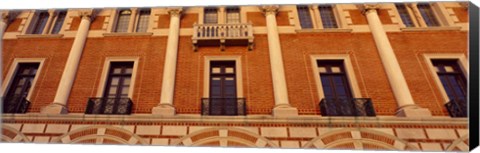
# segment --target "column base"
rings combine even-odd
[[[275,106],[273,109],[273,116],[276,117],[285,117],[294,116],[298,116],[298,109],[294,107],[292,107],[289,105],[282,105],[278,106]]]
[[[68,109],[64,106],[59,104],[52,103],[54,104],[49,104],[49,105],[41,109],[40,113],[43,114],[66,114],[68,113]]]
[[[430,117],[432,116],[430,111],[426,108],[422,108],[416,105],[407,105],[409,106],[404,106],[397,109],[396,116],[399,117]]]
[[[156,115],[165,116],[174,116],[175,114],[175,108],[171,105],[161,104],[163,105],[159,105],[153,108],[152,109],[152,114]]]

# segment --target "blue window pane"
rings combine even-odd
[[[426,4],[425,3],[421,4],[418,4],[417,6],[419,11],[425,22],[429,27],[432,26],[439,26],[439,24],[431,7],[430,4]]]
[[[414,27],[414,24],[411,18],[411,17],[408,12],[406,6],[405,8],[405,4],[396,4],[396,7],[400,16],[402,20],[402,21],[406,27]]]
[[[62,26],[64,22],[66,14],[66,11],[62,11],[60,12],[59,12],[56,19],[51,33],[54,34],[58,34],[61,29]]]
[[[308,6],[297,6],[297,9],[300,22],[301,27],[305,29],[309,28],[313,28],[313,26],[310,13]]]

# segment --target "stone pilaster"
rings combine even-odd
[[[421,108],[415,104],[402,71],[396,57],[392,47],[378,15],[377,10],[380,6],[376,4],[369,4],[367,5],[363,5],[363,12],[367,18],[368,23],[371,31],[379,54],[383,65],[387,75],[390,85],[394,93],[395,98],[398,105],[397,116],[408,117],[424,117],[431,116],[429,109]]]
[[[278,30],[276,19],[276,15],[278,11],[279,7],[277,6],[263,6],[262,8],[266,17],[268,44],[272,75],[274,95],[275,102],[275,106],[273,109],[273,115],[281,117],[292,116],[297,116],[299,111],[295,108],[290,106],[289,102],[286,82],[281,49]]]
[[[81,21],[73,43],[62,75],[53,103],[41,109],[41,113],[46,114],[64,114],[68,113],[68,107],[67,109],[69,95],[72,88],[77,70],[81,57],[87,37],[89,28],[93,17],[94,13],[92,9],[86,10],[79,10],[77,14],[81,17]]]
[[[160,101],[159,105],[152,109],[152,114],[156,114],[164,116],[171,116],[175,115],[175,109],[173,105],[174,91],[175,81],[176,67],[178,50],[178,46],[180,26],[180,19],[182,8],[172,8],[168,10],[170,17],[169,34],[168,36],[166,54],[163,74],[162,87]]]

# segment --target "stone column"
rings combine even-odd
[[[390,85],[394,93],[395,98],[398,105],[397,116],[408,117],[422,117],[431,116],[429,109],[421,108],[414,103],[413,99],[403,74],[392,47],[390,43],[386,33],[380,20],[377,11],[378,5],[369,5],[364,5],[364,14],[366,15],[368,23],[374,39],[380,57],[388,78]]]
[[[152,109],[152,114],[156,114],[164,116],[171,116],[175,115],[175,109],[173,105],[174,91],[175,79],[177,59],[178,47],[179,36],[180,24],[180,19],[182,8],[173,8],[168,10],[170,17],[169,33],[168,36],[165,61],[164,65],[162,85],[160,101],[159,105]]]
[[[273,109],[273,115],[282,117],[289,116],[294,116],[298,115],[298,110],[295,108],[290,106],[289,102],[286,82],[283,63],[282,55],[277,24],[276,20],[276,16],[279,6],[264,6],[262,8],[266,17],[267,30],[268,42],[269,54],[271,67],[275,104],[275,106]]]
[[[68,113],[67,105],[70,92],[74,82],[77,70],[81,57],[84,47],[85,43],[88,33],[92,17],[93,10],[83,10],[78,12],[80,17],[81,17],[81,21],[73,43],[68,57],[65,66],[55,97],[54,102],[51,104],[45,107],[41,110],[41,113],[46,114],[63,114]]]

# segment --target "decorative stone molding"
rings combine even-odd
[[[171,16],[176,16],[180,17],[182,13],[183,9],[181,8],[168,8],[167,11],[170,15]]]
[[[380,8],[380,4],[362,4],[364,5],[359,5],[359,7],[361,10],[362,14],[366,15],[364,14],[367,13],[369,11],[374,10],[378,10]]]
[[[3,22],[7,23],[9,19],[10,15],[9,17],[9,11],[0,11],[0,16],[1,22]]]
[[[260,9],[263,11],[264,15],[272,14],[276,15],[278,12],[279,6],[277,5],[270,5],[266,6],[262,6]]]
[[[99,12],[98,10],[90,9],[79,9],[78,12],[78,16],[82,18],[88,18],[92,21],[98,13]]]

